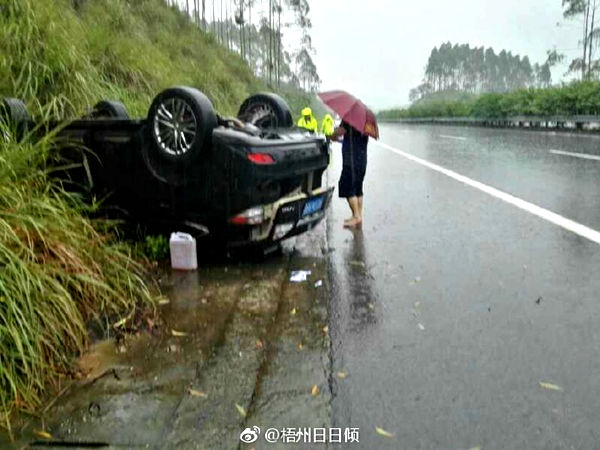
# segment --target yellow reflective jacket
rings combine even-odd
[[[332,117],[330,114],[326,114],[323,119],[321,128],[321,132],[326,136],[332,136],[334,132],[334,122]]]
[[[301,117],[298,122],[297,126],[301,128],[304,128],[309,131],[313,132],[317,132],[318,130],[318,125],[317,120],[313,117],[315,116],[311,116],[310,120],[306,121],[304,117]]]

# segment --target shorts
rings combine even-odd
[[[362,197],[363,195],[363,184],[366,171],[366,157],[364,158],[355,158],[352,164],[345,164],[343,167],[341,176],[338,185],[339,198]]]

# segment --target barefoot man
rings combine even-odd
[[[365,175],[367,163],[367,154],[368,136],[362,133],[347,123],[342,121],[341,125],[335,131],[332,137],[333,141],[343,137],[342,149],[343,165],[342,173],[339,181],[338,190],[340,198],[346,198],[352,213],[350,218],[344,221],[344,228],[358,228],[362,226],[363,216],[363,183]]]

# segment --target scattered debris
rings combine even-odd
[[[476,447],[472,447],[470,450],[482,450],[482,446],[474,446]]]
[[[175,344],[172,344],[168,346],[168,351],[171,353],[178,353],[180,350],[179,346]]]
[[[36,436],[46,439],[53,439],[53,436],[49,433],[45,431],[41,430],[39,430],[34,432]]]
[[[88,413],[93,417],[99,417],[101,410],[101,408],[99,404],[95,402],[91,402],[88,407]]]
[[[188,335],[188,333],[175,330],[172,329],[171,332],[172,336],[177,337],[184,337]]]
[[[295,308],[293,308],[290,312],[291,315],[293,316],[297,314],[297,309]]]
[[[297,283],[303,282],[307,281],[308,277],[312,272],[309,270],[300,270],[298,271],[292,271],[291,277],[290,278],[290,282]]]
[[[394,436],[393,434],[379,427],[375,427],[376,433],[382,436],[389,438],[393,438]]]
[[[425,329],[424,325],[422,323],[418,323],[418,326],[421,331],[424,331]]]
[[[372,310],[374,310],[374,304],[372,303],[368,303],[368,308]]]
[[[126,353],[127,351],[127,349],[125,345],[122,344],[117,347],[117,353]]]
[[[414,308],[417,309],[419,308],[421,304],[420,301],[416,301],[414,304]]]
[[[317,396],[319,394],[320,390],[317,384],[312,387],[311,393],[313,396]]]
[[[258,349],[263,349],[264,345],[262,341],[261,340],[257,340],[255,344],[255,347]]]
[[[315,282],[314,287],[317,288],[321,287],[323,285],[323,281],[321,280],[319,280]]]
[[[298,349],[301,350],[305,349],[304,348],[304,344],[303,343],[299,343],[298,345]]]
[[[244,418],[247,416],[247,413],[245,409],[240,405],[236,403],[235,406],[239,414]]]
[[[188,394],[193,397],[203,398],[207,398],[208,396],[207,394],[201,391],[189,388],[188,390]]]
[[[366,267],[366,264],[364,262],[355,260],[356,261],[350,261],[349,264],[353,266],[362,267]]]
[[[158,304],[161,305],[165,305],[170,303],[170,300],[168,298],[162,297],[164,298],[159,299]]]
[[[347,375],[345,372],[339,371],[341,372],[337,372],[337,377],[340,379],[344,379],[348,376]]]
[[[412,286],[416,284],[421,282],[421,278],[422,277],[418,276],[413,279],[413,280],[409,282],[409,285]]]
[[[541,388],[551,390],[557,391],[561,391],[564,389],[563,388],[555,384],[545,382],[541,382],[540,380],[539,384]]]
[[[539,305],[543,299],[544,298],[540,296],[536,301],[537,302],[535,303]]]
[[[328,327],[327,325],[323,327],[322,330],[326,335],[328,332]]]

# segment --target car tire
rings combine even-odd
[[[294,125],[291,111],[289,106],[283,98],[273,93],[259,93],[251,96],[244,101],[241,106],[238,114],[238,118],[243,121],[263,129],[290,128]]]
[[[212,133],[217,124],[217,118],[212,103],[203,93],[196,89],[188,87],[174,87],[163,91],[156,96],[149,110],[148,117],[148,129],[151,141],[160,156],[173,162],[186,162],[198,156],[209,149],[212,143]]]
[[[21,140],[27,132],[28,126],[31,119],[29,114],[25,105],[21,100],[13,98],[4,98],[0,103],[0,120],[6,128],[4,128],[3,133],[9,133],[4,136],[6,140],[10,139],[13,133],[17,141]]]
[[[90,115],[90,119],[130,119],[130,116],[124,104],[120,102],[108,100],[104,100],[99,102],[94,106]]]

